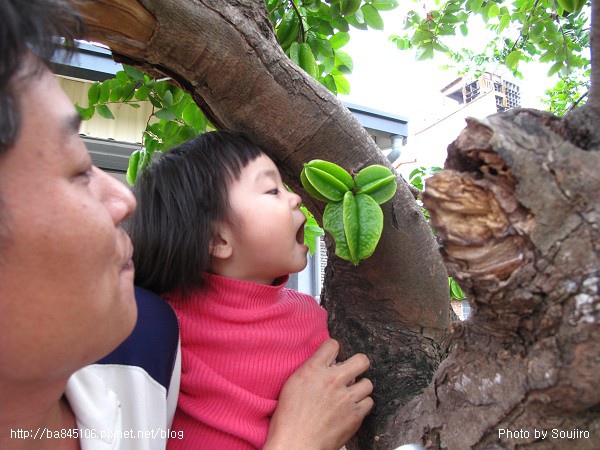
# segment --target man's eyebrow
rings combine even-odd
[[[80,127],[82,122],[82,119],[79,113],[74,113],[74,114],[67,116],[64,121],[64,127],[65,131],[68,135],[73,134],[79,134]]]

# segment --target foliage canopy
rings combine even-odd
[[[517,77],[522,77],[519,67],[521,62],[551,63],[548,76],[557,74],[559,79],[555,87],[547,91],[548,98],[544,100],[551,111],[558,115],[565,113],[573,102],[586,94],[589,87],[590,67],[590,2],[586,0],[518,0],[510,1],[458,0],[435,0],[430,7],[412,9],[405,18],[404,34],[390,37],[400,50],[415,48],[418,60],[432,58],[436,52],[446,54],[462,74],[471,73],[476,76],[484,71],[494,72],[494,66],[506,66]],[[468,37],[477,19],[481,19],[492,38],[482,50],[477,51],[467,48],[457,48],[455,36]]]

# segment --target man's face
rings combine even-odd
[[[137,315],[133,292],[132,246],[128,237],[121,228],[121,223],[135,208],[135,199],[126,187],[92,165],[87,151],[78,134],[79,116],[51,73],[44,68],[42,73],[14,83],[21,107],[22,125],[14,147],[0,157],[0,192],[3,236],[0,242],[0,380],[14,379],[23,382],[43,378],[62,377],[110,352],[132,331]]]

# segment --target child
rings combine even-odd
[[[301,198],[285,189],[276,165],[255,145],[239,133],[219,131],[201,135],[169,151],[144,171],[136,183],[137,209],[129,224],[130,232],[135,250],[136,284],[163,295],[176,312],[180,321],[182,349],[182,372],[180,398],[172,429],[183,432],[183,440],[169,440],[169,448],[229,450],[262,448],[267,436],[270,417],[275,409],[279,393],[285,381],[328,337],[326,313],[312,297],[284,288],[289,274],[302,270],[306,266],[307,248],[303,242],[305,217],[300,210]]]

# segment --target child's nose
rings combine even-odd
[[[291,204],[294,209],[295,209],[299,208],[302,203],[302,198],[297,194],[292,192],[291,195]]]

